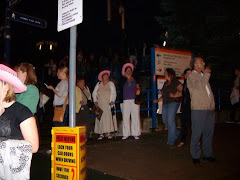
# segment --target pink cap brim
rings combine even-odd
[[[27,90],[27,88],[21,80],[17,77],[17,73],[15,71],[8,67],[2,64],[0,64],[0,80],[4,81],[12,85],[13,85],[15,93],[21,93]]]
[[[128,67],[130,67],[132,70],[133,73],[134,67],[132,63],[127,63],[123,65],[122,70],[122,75],[125,76],[125,69]]]
[[[104,74],[108,74],[110,77],[110,71],[109,70],[105,70],[101,72],[100,72],[98,76],[98,80],[101,81],[102,81],[102,77]]]

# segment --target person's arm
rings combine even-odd
[[[80,93],[80,88],[76,86],[75,90],[76,88],[76,93],[75,97],[76,107],[75,108],[77,113],[78,113],[80,108],[81,108],[81,103],[80,102],[82,99],[80,94],[81,92]]]
[[[177,92],[175,93],[170,93],[170,97],[174,98],[175,97],[181,97],[182,96],[182,92],[183,88],[182,84],[179,84],[177,87]]]
[[[60,98],[63,96],[66,91],[68,91],[68,84],[66,82],[62,81],[61,80],[57,86],[57,89],[59,90],[57,90],[50,85],[51,86],[45,86],[49,89],[50,89]]]
[[[99,82],[98,82],[95,87],[92,93],[92,95],[93,101],[95,105],[98,105],[97,100],[97,91],[99,87]]]
[[[27,119],[20,123],[20,127],[24,140],[28,141],[32,146],[32,152],[35,153],[38,151],[39,147],[39,138],[37,126],[36,121],[37,120],[33,117],[31,117]]]
[[[86,88],[89,93],[89,95],[88,100],[92,100],[90,90],[86,85]]]
[[[114,103],[115,103],[117,94],[116,93],[116,88],[113,82],[110,82],[111,95],[110,98],[111,96],[110,102],[112,106]]]
[[[54,93],[55,94],[60,98],[61,97],[57,90],[52,86],[50,85],[51,86],[46,86],[46,88],[52,90]]]

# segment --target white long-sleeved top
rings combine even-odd
[[[108,83],[109,83],[111,91],[110,98],[110,102],[115,102],[117,94],[116,93],[116,88],[113,82],[109,81]],[[93,102],[96,102],[97,100],[97,93],[99,86],[102,82],[98,82],[95,87],[92,93]]]

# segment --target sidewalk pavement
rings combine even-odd
[[[218,160],[215,162],[209,162],[201,161],[200,166],[193,166],[189,148],[190,134],[188,138],[187,145],[183,147],[171,149],[166,145],[167,137],[167,131],[158,131],[158,132],[142,134],[139,140],[136,140],[132,137],[126,140],[121,140],[120,136],[116,139],[110,140],[105,139],[98,142],[96,139],[87,141],[87,179],[125,179],[129,180],[148,179],[239,179],[240,173],[240,145],[239,141],[240,133],[240,125],[234,124],[218,123],[215,127],[215,131],[213,143],[213,155]],[[46,169],[50,174],[50,155],[46,154],[45,152],[47,146],[45,141],[38,153],[33,158],[32,175],[33,179],[41,179],[40,177],[45,173],[46,175]],[[44,165],[40,167],[37,165],[45,158]],[[97,172],[99,176],[95,176]]]

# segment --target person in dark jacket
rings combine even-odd
[[[186,139],[188,131],[190,126],[191,120],[191,102],[190,95],[189,91],[187,87],[187,77],[191,72],[192,70],[189,68],[188,68],[184,70],[184,80],[182,94],[181,110],[182,114],[181,123],[181,135],[180,144],[179,142],[178,147],[181,147],[185,145],[186,143]]]

